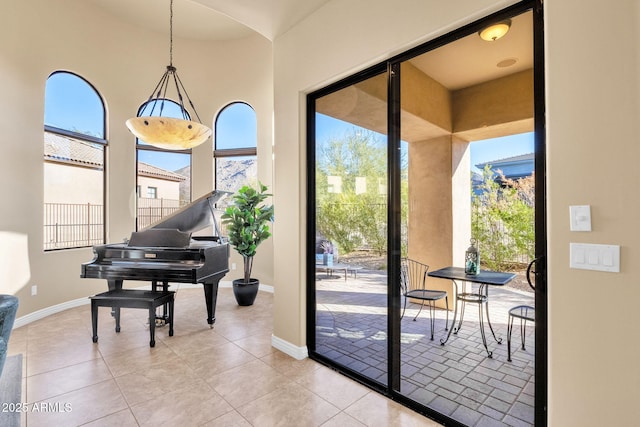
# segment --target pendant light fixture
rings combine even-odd
[[[172,62],[173,56],[173,0],[170,0],[170,26],[169,31],[170,35],[169,64],[165,72],[151,94],[142,111],[146,115],[134,117],[126,121],[126,126],[139,140],[156,147],[166,149],[188,149],[204,143],[212,135],[212,129],[202,124],[197,112],[182,83]],[[162,115],[164,111],[165,102],[171,102],[166,95],[170,85],[175,87],[182,118],[167,117]],[[186,99],[198,121],[192,121],[190,116],[184,105]]]

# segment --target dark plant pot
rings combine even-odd
[[[259,288],[259,279],[250,278],[250,280],[248,284],[244,282],[244,279],[239,279],[233,280],[233,289],[234,295],[238,305],[243,306],[249,306],[253,304],[257,295]]]

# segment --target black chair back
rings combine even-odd
[[[408,258],[403,258],[401,261],[401,278],[400,282],[402,295],[406,296],[407,292],[417,289],[425,289],[427,274],[430,266]]]

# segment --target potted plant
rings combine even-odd
[[[246,185],[239,189],[233,197],[233,203],[225,209],[221,222],[226,226],[229,242],[239,254],[243,256],[244,274],[242,279],[233,280],[233,289],[236,300],[240,306],[248,306],[253,304],[259,288],[259,280],[251,277],[252,266],[257,247],[271,235],[269,228],[269,222],[273,221],[274,207],[263,203],[271,194],[266,193],[267,187],[258,181],[258,189]]]
[[[329,241],[327,240],[323,240],[320,245],[323,251],[323,259],[322,264],[328,266],[333,266],[334,256],[333,254],[334,252],[333,244]]]

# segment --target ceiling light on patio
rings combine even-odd
[[[481,38],[486,41],[495,41],[499,39],[505,35],[509,31],[511,24],[511,19],[507,19],[494,24],[493,24],[479,31],[478,33]]]
[[[170,47],[169,52],[170,60],[165,72],[151,94],[142,111],[148,111],[148,115],[135,117],[126,121],[127,128],[139,139],[153,146],[166,149],[186,149],[194,147],[203,143],[211,136],[213,130],[202,124],[196,110],[183,85],[172,62],[173,44],[173,0],[170,0]],[[162,116],[165,101],[169,100],[167,93],[170,82],[177,92],[176,100],[180,107],[182,118],[178,118]],[[190,116],[184,105],[185,96],[198,122],[191,121]]]

